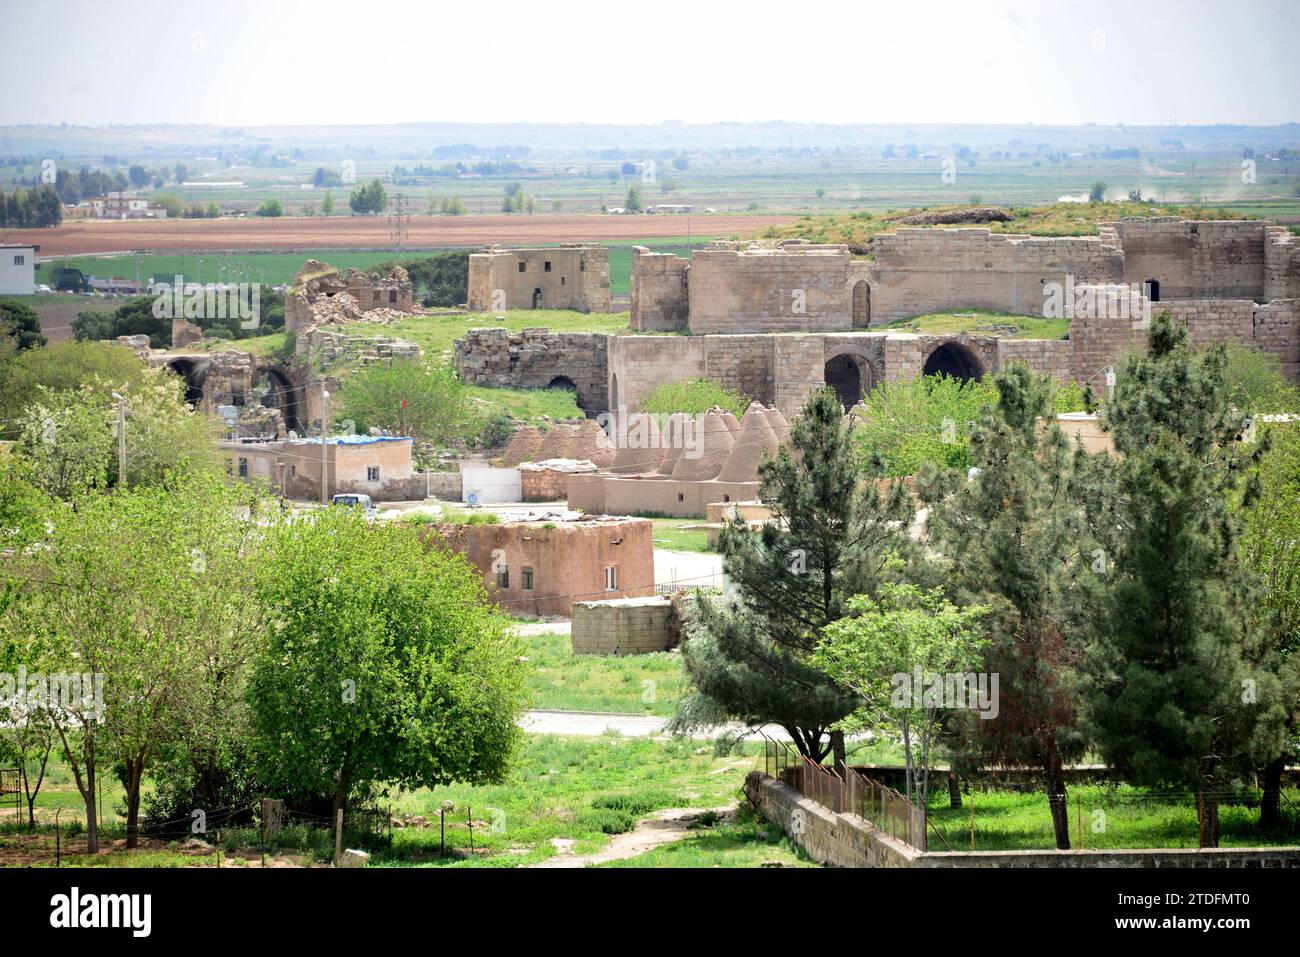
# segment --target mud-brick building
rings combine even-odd
[[[475,311],[489,311],[527,309],[568,309],[584,312],[609,312],[611,299],[608,248],[597,244],[568,244],[557,247],[506,249],[494,246],[469,256],[468,308]]]
[[[486,525],[436,524],[430,534],[452,549],[465,555],[481,572],[491,598],[507,613],[518,616],[569,616],[573,602],[652,596],[654,592],[653,525],[648,519],[588,516],[576,521],[525,521]]]
[[[327,438],[323,456],[320,437],[269,442],[225,442],[222,447],[229,457],[229,474],[247,481],[264,483],[292,499],[320,500],[322,496],[322,471],[326,478],[325,497],[347,493],[367,494],[375,501],[422,500],[425,496],[425,479],[415,474],[412,462],[413,440],[409,437],[347,435]]]

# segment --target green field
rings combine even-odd
[[[524,637],[529,663],[528,685],[531,696],[530,707],[538,709],[644,714],[668,716],[673,714],[685,683],[680,654],[672,652],[625,656],[572,655],[570,635],[565,634],[541,634]]]
[[[877,328],[884,330],[907,331],[928,334],[989,333],[1012,339],[1065,339],[1068,332],[1068,319],[1046,319],[1040,316],[1027,316],[983,310],[971,310],[958,313],[939,313],[901,320]],[[1006,327],[1014,327],[1015,332],[1008,332]]]

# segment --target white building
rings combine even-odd
[[[35,291],[35,277],[36,255],[40,246],[32,245],[0,244],[0,295],[32,295]]]

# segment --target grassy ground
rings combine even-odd
[[[1077,845],[1080,815],[1082,820],[1084,848],[1197,848],[1199,836],[1195,796],[1184,796],[1170,800],[1145,789],[1122,785],[1112,788],[1104,786],[1070,787],[1068,797],[1072,847]],[[1052,849],[1055,845],[1049,807],[1042,793],[974,792],[976,850],[1013,850]],[[1242,847],[1300,843],[1300,789],[1284,790],[1283,814],[1286,827],[1279,833],[1261,833],[1258,828],[1258,806],[1224,805],[1220,809],[1222,847]],[[955,850],[970,850],[970,795],[964,795],[963,809],[950,809],[946,789],[940,794],[931,794],[930,819]],[[933,836],[930,843],[933,850],[947,849]]]
[[[1096,234],[1098,224],[1130,216],[1179,216],[1194,219],[1237,219],[1250,218],[1245,212],[1219,208],[1122,202],[1100,203],[1053,203],[1049,205],[1011,208],[1012,219],[1007,222],[988,223],[980,226],[996,233],[1026,234],[1040,236],[1087,236]],[[889,210],[885,212],[863,212],[822,216],[806,216],[787,226],[769,228],[756,234],[759,238],[804,238],[817,243],[838,243],[865,244],[877,233],[896,231],[907,226],[897,221],[925,209],[935,210],[951,208],[943,203],[927,207]],[[996,198],[999,193],[984,194]]]
[[[676,868],[732,867],[817,867],[800,848],[791,842],[780,828],[767,822],[742,803],[734,820],[711,827],[697,829],[684,839],[655,849],[637,857],[605,863],[601,867]]]
[[[653,537],[655,545],[669,550],[708,553],[716,551],[708,544],[708,534],[705,530],[691,528],[704,524],[702,519],[682,519],[654,518],[653,523]]]
[[[524,637],[530,667],[528,682],[532,694],[531,707],[546,710],[596,711],[667,716],[673,714],[684,685],[680,655],[672,652],[620,657],[608,656],[572,655],[570,635],[542,634]]]
[[[987,332],[1015,339],[1064,339],[1068,332],[1068,319],[1047,319],[1040,316],[1027,316],[983,310],[967,310],[959,313],[938,313],[898,321],[879,328],[891,330],[908,331],[931,334],[946,334]],[[1014,327],[1016,332],[1009,334],[999,329],[985,329],[990,326],[1003,327]]]
[[[504,327],[515,333],[525,328],[547,328],[554,332],[599,332],[616,334],[629,331],[629,313],[604,314],[542,309],[538,310],[509,310],[503,318],[491,313],[437,313],[409,318],[384,327],[385,334],[408,339],[419,344],[428,358],[450,358],[454,340],[472,328]]]
[[[574,854],[593,853],[606,845],[612,835],[631,830],[637,820],[659,809],[673,807],[715,807],[739,798],[745,774],[755,766],[754,754],[716,757],[710,748],[689,740],[661,741],[612,737],[588,739],[531,736],[509,781],[496,786],[425,789],[395,797],[394,812],[425,816],[433,825],[427,829],[407,828],[393,830],[392,847],[373,863],[512,866],[537,862],[555,854],[552,838],[572,840]],[[448,844],[458,855],[439,858],[438,807],[449,799],[456,808],[448,817]],[[475,855],[468,855],[470,814],[474,823]]]

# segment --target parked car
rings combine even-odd
[[[362,494],[344,493],[334,495],[331,500],[331,504],[337,506],[360,507],[367,517],[372,517],[378,513],[369,495]]]

